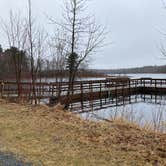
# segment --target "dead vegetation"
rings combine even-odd
[[[93,122],[81,120],[81,119],[70,113],[53,108],[51,109],[46,106],[37,106],[32,108],[31,106],[23,106],[15,104],[6,104],[6,102],[1,99],[0,104],[0,151],[5,152],[12,152],[18,156],[25,157],[25,160],[32,162],[36,165],[46,165],[50,166],[61,165],[95,165],[108,165],[115,166],[119,165],[150,166],[162,166],[166,165],[166,134],[155,133],[142,129],[135,125],[127,123],[122,123],[121,121],[111,122]]]

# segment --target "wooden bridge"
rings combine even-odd
[[[72,111],[73,110],[82,110],[86,111],[88,108],[92,109],[98,105],[100,109],[109,102],[115,103],[113,104],[118,105],[120,103],[125,104],[126,98],[130,98],[135,95],[143,95],[160,96],[166,95],[166,79],[153,79],[149,78],[131,79],[110,78],[104,80],[82,81],[76,81],[73,86],[73,92],[68,98],[67,95],[69,84],[68,82],[64,82],[46,83],[45,82],[39,83],[39,82],[35,84],[36,96],[39,102],[47,101],[47,103],[51,99],[57,99],[57,102],[61,102],[61,104],[69,104]],[[0,87],[0,94],[2,98],[13,99],[11,100],[17,99],[18,90],[18,86],[16,82],[12,82],[2,81]],[[34,100],[33,95],[33,88],[32,83],[28,82],[23,82],[19,84],[19,91],[21,99],[31,103]]]

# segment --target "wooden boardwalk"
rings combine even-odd
[[[35,83],[35,87],[37,99],[41,102],[42,101],[49,101],[53,97],[57,99],[57,102],[61,102],[63,104],[70,104],[71,108],[75,107],[75,109],[79,109],[83,110],[88,105],[87,102],[88,102],[90,107],[91,103],[98,102],[102,107],[104,99],[105,101],[109,100],[113,100],[118,106],[118,100],[121,99],[122,101],[129,97],[136,95],[166,95],[166,79],[153,79],[149,78],[131,79],[122,80],[117,78],[118,79],[109,79],[102,80],[86,81],[75,81],[73,88],[73,94],[67,97],[68,88],[69,86],[68,82],[42,83]],[[2,81],[0,87],[0,94],[2,98],[15,99],[17,98],[18,90],[16,82],[10,82]],[[33,102],[33,97],[32,84],[29,82],[24,82],[19,84],[20,95],[22,99],[29,102]]]

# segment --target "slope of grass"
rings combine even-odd
[[[116,122],[108,123],[84,121],[72,114],[48,108],[44,106],[40,106],[33,108],[29,106],[22,106],[15,104],[7,104],[1,100],[0,107],[0,151],[5,152],[12,153],[18,156],[25,157],[26,161],[34,163],[34,165],[55,166],[55,165],[62,166],[60,165],[67,166],[71,165],[78,166],[94,166],[98,165],[109,166],[123,166],[127,165],[134,166],[152,166],[157,164],[162,166],[166,165],[166,134],[155,133],[141,129],[135,125],[123,124],[120,122]]]

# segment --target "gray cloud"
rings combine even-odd
[[[105,24],[110,32],[108,36],[109,41],[113,41],[113,44],[108,46],[101,51],[97,54],[93,56],[91,64],[91,68],[110,68],[129,67],[149,65],[160,65],[165,64],[165,60],[161,60],[161,55],[160,51],[158,47],[162,38],[162,37],[158,30],[161,29],[166,29],[166,10],[164,9],[160,0],[96,0],[92,0],[89,5],[89,12],[94,14],[100,24]],[[56,18],[60,16],[61,9],[61,5],[62,1],[54,0],[32,0],[33,4],[33,8],[34,14],[47,29],[51,30],[50,26],[45,19],[44,13],[45,13]],[[8,12],[11,7],[15,10],[20,9],[25,15],[27,6],[27,0],[19,0],[15,1],[11,0],[1,0],[1,4],[0,9],[1,17],[7,18]],[[0,42],[4,43],[2,39]]]

